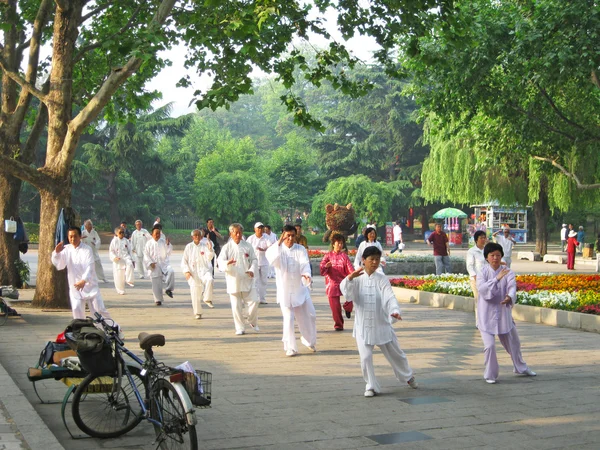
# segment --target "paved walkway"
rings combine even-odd
[[[194,321],[184,278],[178,274],[175,298],[158,307],[153,306],[149,280],[141,280],[123,296],[116,295],[112,283],[101,286],[107,307],[122,326],[131,349],[137,349],[136,336],[141,330],[166,334],[167,345],[157,351],[158,357],[173,365],[188,360],[197,368],[213,372],[213,408],[198,411],[198,434],[202,449],[346,449],[375,447],[412,449],[517,448],[560,448],[597,449],[600,441],[600,405],[598,400],[600,353],[600,335],[527,323],[518,323],[525,359],[538,376],[531,378],[513,375],[509,357],[500,351],[501,376],[497,385],[487,385],[482,378],[483,365],[482,344],[471,313],[402,304],[404,320],[395,328],[421,386],[416,391],[396,382],[384,357],[376,351],[375,366],[384,392],[371,400],[363,397],[364,385],[350,322],[343,333],[334,332],[322,278],[315,278],[313,298],[317,311],[318,353],[311,353],[301,346],[297,358],[285,357],[281,341],[281,313],[274,301],[274,280],[270,280],[269,304],[261,306],[259,324],[262,332],[235,336],[222,275],[218,274],[215,287],[216,309],[204,309],[204,319]],[[13,318],[1,329],[3,344],[0,349],[0,383],[2,391],[0,414],[0,448],[43,449],[151,449],[154,429],[144,422],[125,437],[110,440],[70,439],[60,419],[60,404],[40,404],[25,375],[27,368],[35,363],[45,342],[53,339],[70,322],[70,312],[48,312],[15,305],[23,317]],[[67,387],[57,381],[41,382],[44,399],[60,401]],[[21,299],[31,298],[33,291],[21,291]]]

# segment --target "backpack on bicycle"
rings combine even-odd
[[[83,369],[89,373],[95,375],[113,375],[116,371],[117,365],[114,356],[112,346],[104,331],[94,326],[93,320],[89,319],[74,319],[71,323],[65,330],[65,338],[70,348],[76,351]]]

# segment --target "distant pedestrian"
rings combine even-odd
[[[577,233],[578,249],[579,253],[583,253],[584,242],[585,240],[585,235],[584,231],[583,226],[579,226],[578,232]]]
[[[576,250],[579,243],[577,240],[577,233],[573,230],[568,233],[567,250],[567,270],[574,270],[575,258]]]
[[[403,244],[402,234],[403,234],[401,226],[400,221],[396,221],[392,231],[393,233],[394,247],[390,252],[390,254],[394,254],[393,253],[398,250],[401,253],[403,249],[401,245],[402,244]]]
[[[529,368],[523,359],[521,353],[521,344],[512,315],[512,309],[516,301],[516,292],[517,288],[515,275],[510,268],[501,265],[503,253],[502,246],[496,243],[488,243],[484,248],[484,256],[487,262],[477,276],[477,287],[479,292],[477,324],[484,344],[484,359],[485,365],[484,378],[487,383],[494,384],[499,376],[499,367],[496,352],[495,335],[498,335],[500,342],[512,359],[515,373],[530,376],[536,376],[536,373]]]
[[[561,251],[564,252],[566,251],[566,247],[568,238],[568,231],[567,224],[562,223],[562,226],[560,234],[561,234]]]
[[[373,351],[376,344],[392,367],[395,376],[398,381],[407,384],[415,390],[418,386],[407,358],[400,346],[392,324],[402,319],[399,305],[388,278],[377,271],[382,253],[377,247],[372,246],[365,249],[363,256],[363,266],[347,276],[341,283],[340,287],[343,295],[353,299],[355,306],[355,323],[353,333],[356,341],[361,362],[363,377],[366,383],[364,397],[372,397],[381,392],[381,388],[375,375],[373,361]]]
[[[355,241],[355,246],[358,250],[358,248],[362,242],[366,240],[365,233],[367,227],[363,227],[361,230],[361,232],[357,237]]]
[[[130,241],[124,237],[125,230],[121,227],[117,227],[114,231],[115,235],[109,247],[109,257],[113,266],[113,276],[115,288],[118,294],[123,295],[125,294],[125,282],[131,287],[134,287],[133,265]]]
[[[164,300],[162,288],[165,287],[165,292],[169,297],[173,298],[174,282],[174,271],[170,263],[170,257],[172,250],[172,246],[168,238],[161,239],[162,228],[160,224],[153,225],[152,236],[152,240],[147,241],[144,251],[144,264],[146,269],[147,275],[151,278],[153,294],[153,298],[156,305],[160,306]]]
[[[501,229],[493,233],[494,241],[502,246],[504,254],[502,261],[510,268],[512,263],[512,253],[514,245],[516,242],[510,233],[510,227],[506,225]]]
[[[100,237],[94,227],[92,221],[89,219],[84,222],[83,229],[81,237],[83,242],[91,247],[94,257],[96,276],[99,281],[107,282],[104,272],[99,251],[101,245],[101,241]]]
[[[433,245],[433,252],[436,271],[436,275],[440,275],[443,273],[451,273],[452,269],[451,268],[450,253],[448,236],[442,230],[442,225],[439,223],[435,223],[435,231],[431,234],[427,240],[427,245]]]
[[[128,229],[126,221],[122,221],[120,224],[120,227],[124,229],[124,238],[129,240],[131,237],[131,231]]]
[[[144,228],[141,220],[136,220],[135,225],[136,228],[131,235],[132,254],[135,264],[135,268],[139,275],[140,280],[144,278],[145,270],[143,259],[144,249],[147,242],[152,239],[151,234]]]
[[[214,253],[212,249],[212,243],[210,240],[202,239],[202,232],[197,229],[192,231],[192,239],[194,240],[185,247],[181,263],[181,268],[190,288],[193,311],[195,319],[202,319],[202,301],[210,308],[215,308],[212,301],[213,293],[213,284],[212,267],[211,262],[214,257]]]
[[[254,225],[254,235],[249,236],[246,241],[248,243],[252,246],[258,261],[258,272],[254,278],[258,296],[261,304],[266,304],[267,281],[270,266],[265,254],[270,245],[272,245],[271,241],[264,232],[265,227],[262,222],[256,222]]]

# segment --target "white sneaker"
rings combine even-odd
[[[375,390],[369,389],[364,392],[364,397],[374,397],[376,395],[374,391]]]
[[[295,356],[297,355],[297,351],[291,349],[286,351],[286,356],[291,357]]]
[[[249,324],[252,329],[256,332],[259,332],[260,330],[260,328],[259,327],[252,324]]]
[[[209,300],[210,301],[204,301],[205,304],[210,308],[214,308],[213,302]]]
[[[195,317],[195,319],[201,319],[202,317],[202,315],[200,314],[196,314]]]
[[[126,283],[129,285],[127,286],[134,287],[134,284],[132,283],[128,283],[130,282]]]
[[[537,373],[528,368],[523,372],[524,375],[531,376],[533,377],[537,375]]]
[[[407,382],[410,387],[414,389],[416,389],[418,388],[418,384],[415,379],[415,378],[413,375]]]
[[[485,379],[485,382],[489,384],[496,384],[496,380],[490,379]]]
[[[245,333],[245,331],[241,330],[240,331],[236,331],[235,334],[238,335],[244,335]]]

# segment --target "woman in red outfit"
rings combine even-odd
[[[326,285],[326,294],[328,298],[334,322],[334,329],[337,331],[343,331],[343,327],[344,321],[342,315],[342,308],[340,302],[341,291],[339,286],[342,280],[348,275],[354,272],[354,268],[347,254],[342,251],[346,239],[341,234],[335,234],[330,237],[332,249],[333,250],[326,254],[320,265],[320,274],[325,277]],[[352,301],[347,301],[344,305],[348,319],[352,310]]]
[[[568,235],[567,246],[567,270],[574,270],[575,257],[576,249],[579,244],[577,240],[577,232],[571,230]]]

